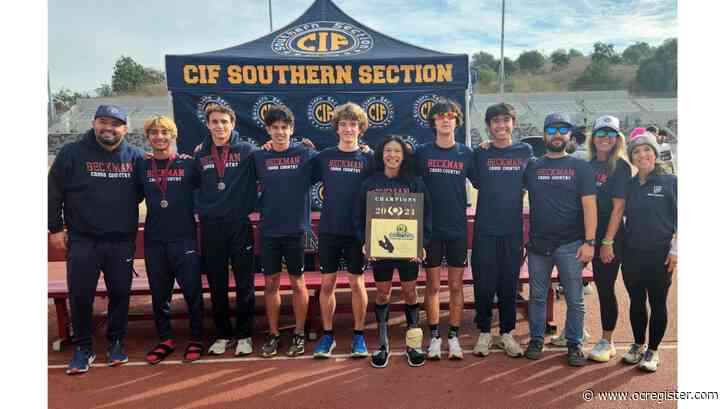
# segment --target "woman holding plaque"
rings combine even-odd
[[[425,355],[422,351],[423,332],[418,323],[418,306],[416,284],[420,263],[426,256],[423,248],[421,258],[417,253],[411,258],[395,258],[395,243],[401,243],[405,240],[418,240],[416,233],[422,229],[423,234],[422,241],[423,247],[427,245],[432,232],[432,219],[431,200],[423,180],[415,177],[412,151],[406,148],[406,142],[399,136],[389,134],[375,150],[374,163],[375,173],[364,181],[360,189],[359,200],[355,203],[354,224],[359,241],[363,243],[367,242],[366,231],[370,234],[370,229],[365,229],[369,222],[367,214],[368,204],[368,192],[382,193],[381,197],[391,201],[412,196],[404,194],[423,193],[423,204],[416,203],[423,211],[422,226],[418,225],[415,230],[406,228],[404,221],[411,221],[403,218],[398,219],[396,231],[362,247],[372,264],[376,287],[375,313],[378,325],[381,348],[371,356],[371,366],[378,368],[386,367],[389,361],[390,353],[387,330],[393,273],[397,268],[401,284],[403,298],[405,302],[405,314],[408,327],[406,334],[406,355],[409,366],[422,366],[425,362]],[[406,215],[415,207],[388,205],[388,209],[403,209]],[[389,257],[375,256],[381,251],[389,253]],[[393,216],[401,216],[397,211],[393,211]],[[373,247],[378,246],[381,250]]]

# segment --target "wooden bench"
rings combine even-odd
[[[48,251],[49,264],[48,298],[53,300],[58,328],[58,339],[52,343],[53,350],[58,351],[71,339],[71,330],[68,303],[69,293],[66,279],[50,279],[65,272],[65,255],[52,249],[49,244]],[[319,270],[319,261],[316,256],[315,271],[305,271],[306,285],[310,291],[310,302],[308,310],[307,324],[311,340],[316,337],[316,329],[320,329],[319,300],[322,279]],[[137,236],[134,269],[137,275],[132,279],[131,296],[150,296],[151,294],[143,260],[144,254],[143,222],[140,226]],[[547,298],[547,320],[552,326],[553,318],[554,291],[550,288]],[[257,271],[254,282],[256,292],[264,292],[264,277]],[[259,232],[257,228],[258,217],[252,217],[255,239],[255,254],[259,254]],[[96,292],[96,297],[107,297],[108,294],[103,280],[99,280]],[[152,314],[131,313],[128,321],[153,319]],[[337,289],[350,287],[346,274],[338,274]],[[364,272],[366,288],[376,288],[371,270]],[[520,283],[529,283],[528,266],[523,262],[520,275]],[[293,289],[287,276],[283,274],[280,281],[280,290],[287,291]],[[463,285],[472,285],[474,280],[469,266],[464,272]],[[468,244],[470,249],[472,243],[473,225],[472,214],[469,214]],[[418,286],[426,286],[426,270],[421,268],[417,281]],[[337,304],[336,312],[342,313],[351,312],[351,305]],[[444,267],[441,273],[441,286],[445,288],[448,284],[447,271]],[[583,281],[591,281],[593,276],[590,267],[583,271]],[[203,293],[210,293],[206,275],[202,274]],[[281,313],[292,314],[291,305],[283,305]],[[230,292],[234,292],[235,286],[233,274],[230,274]],[[264,305],[257,305],[256,310],[257,315],[264,315]],[[464,308],[472,309],[476,306],[472,301],[464,302]],[[319,214],[313,216],[313,231],[316,231]],[[527,301],[519,301],[516,307],[526,309]],[[449,302],[441,302],[440,309],[445,310],[449,309]],[[402,309],[402,304],[391,304],[392,309]],[[552,275],[552,281],[559,281],[555,269]],[[180,288],[175,283],[174,294],[181,294]],[[171,315],[176,318],[186,317],[185,313]],[[396,275],[393,286],[401,287]],[[373,312],[373,303],[369,303],[368,310]],[[97,317],[100,324],[105,317]]]

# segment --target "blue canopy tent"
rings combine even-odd
[[[167,85],[172,95],[174,116],[180,132],[179,151],[189,153],[208,133],[204,122],[203,110],[207,103],[216,102],[230,106],[237,114],[236,128],[242,137],[258,144],[268,139],[262,121],[271,103],[283,103],[295,114],[295,137],[309,137],[320,148],[336,145],[337,139],[330,122],[332,110],[338,105],[350,101],[360,104],[368,114],[370,127],[363,137],[364,142],[375,145],[384,135],[392,133],[403,135],[417,144],[432,140],[433,134],[426,123],[428,109],[440,97],[449,98],[459,103],[467,115],[466,94],[469,82],[468,56],[437,52],[408,44],[379,33],[359,23],[344,13],[330,0],[317,0],[302,16],[283,28],[254,41],[221,50],[189,55],[166,55]],[[466,130],[459,128],[456,138],[463,143],[466,139]]]

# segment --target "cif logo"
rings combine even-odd
[[[311,190],[312,204],[314,208],[322,209],[324,205],[325,193],[324,184],[320,181],[313,185]]]
[[[252,109],[252,118],[257,125],[261,128],[265,128],[264,119],[269,108],[273,105],[285,105],[279,98],[272,96],[260,96],[256,101]]]
[[[428,95],[423,95],[417,98],[414,104],[413,112],[413,116],[420,126],[424,127],[428,127],[428,115],[432,107],[435,103],[439,101],[440,97],[434,94],[426,94]]]
[[[394,115],[394,105],[389,99],[383,96],[376,96],[366,99],[362,105],[362,107],[368,118],[370,128],[380,128],[388,126],[392,122]]]
[[[197,105],[197,109],[196,113],[197,117],[202,124],[206,124],[206,118],[205,111],[208,105],[213,104],[217,104],[223,106],[227,108],[232,109],[231,105],[219,96],[211,95],[207,95],[200,99]]]
[[[338,103],[335,98],[328,96],[318,96],[313,99],[308,106],[307,115],[308,113],[308,121],[316,127],[320,129],[330,129],[334,109],[337,107]]]
[[[290,28],[277,36],[272,40],[271,47],[275,53],[287,56],[314,56],[319,57],[360,55],[368,51],[373,47],[374,42],[372,36],[364,30],[352,24],[330,21],[318,21],[303,24]]]

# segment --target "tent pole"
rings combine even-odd
[[[501,102],[504,102],[504,79],[505,75],[504,70],[504,33],[505,11],[505,0],[502,0],[502,4],[501,41],[500,62],[499,71],[499,90]]]
[[[269,0],[268,3],[269,16],[270,32],[273,32],[273,28],[272,11],[272,0]]]

